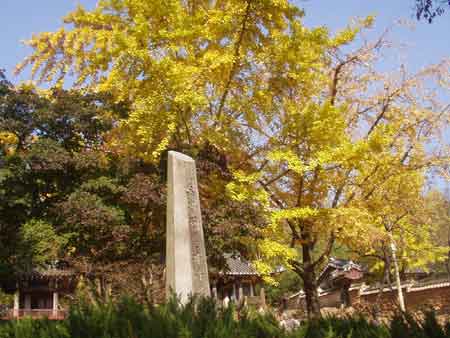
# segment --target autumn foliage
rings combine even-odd
[[[220,171],[205,171],[203,188],[206,208],[203,212],[208,222],[235,230],[240,244],[271,283],[269,272],[281,264],[302,277],[309,314],[318,316],[317,283],[318,272],[337,247],[348,257],[367,258],[374,270],[390,272],[392,259],[395,268],[421,267],[445,257],[446,248],[432,242],[433,225],[423,211],[423,195],[429,174],[448,167],[449,149],[443,135],[450,121],[449,112],[439,93],[449,89],[449,61],[444,61],[411,74],[403,64],[388,73],[381,72],[377,65],[385,50],[392,47],[385,34],[375,41],[366,41],[362,33],[373,25],[373,17],[358,20],[333,36],[325,27],[309,28],[302,23],[303,11],[287,0],[156,1],[138,0],[103,0],[91,11],[79,7],[64,18],[65,26],[55,32],[40,33],[26,43],[34,50],[17,69],[30,65],[37,79],[61,87],[67,78],[74,79],[73,87],[88,96],[105,94],[114,106],[126,107],[126,113],[106,109],[96,114],[102,120],[111,118],[113,123],[106,133],[99,133],[101,140],[100,156],[131,157],[144,167],[156,167],[167,149],[188,150],[201,161],[201,153],[216,152]],[[61,218],[76,229],[83,224],[90,208],[105,202],[98,225],[84,240],[83,250],[93,250],[91,242],[104,229],[121,224],[148,224],[140,231],[151,238],[156,228],[146,222],[144,207],[138,217],[118,211],[118,204],[133,200],[131,190],[153,185],[148,181],[150,172],[140,170],[117,188],[117,176],[93,182],[87,180],[60,205],[68,213]],[[230,210],[239,211],[239,205],[247,205],[245,222],[235,223],[227,218]],[[2,144],[18,142],[6,134],[0,134]],[[61,151],[58,163],[73,160]],[[141,197],[151,202],[156,190]],[[91,194],[103,189],[104,193],[99,197]],[[398,257],[390,250],[394,244]],[[157,212],[151,217],[162,217]]]

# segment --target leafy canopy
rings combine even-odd
[[[251,138],[250,129],[258,122],[261,112],[268,119],[276,96],[297,85],[308,91],[313,90],[323,76],[318,70],[328,61],[323,51],[347,43],[357,32],[353,29],[346,30],[332,39],[325,28],[308,29],[301,23],[302,11],[287,0],[210,1],[198,0],[188,2],[176,0],[158,2],[141,0],[117,1],[99,1],[94,10],[88,11],[80,7],[65,17],[65,22],[73,27],[64,27],[53,33],[40,33],[27,42],[35,50],[17,69],[33,64],[32,72],[42,81],[62,83],[67,75],[73,75],[76,85],[95,91],[112,93],[116,101],[133,101],[131,114],[122,121],[116,137],[111,142],[112,147],[136,151],[147,160],[155,160],[168,145],[208,141],[226,151],[232,151],[239,141]]]

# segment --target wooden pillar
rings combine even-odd
[[[244,298],[243,287],[242,282],[240,282],[239,285],[239,290],[238,299],[242,299]]]
[[[341,287],[341,292],[340,296],[341,300],[341,307],[345,308],[351,306],[351,302],[349,289],[351,285],[351,281],[347,281],[347,282],[342,284]]]
[[[233,282],[233,287],[232,298],[233,300],[237,300],[237,295],[236,284],[234,280]]]
[[[212,289],[212,296],[215,300],[216,299],[218,298],[217,285],[218,284],[214,283]]]
[[[57,291],[54,291],[53,294],[53,317],[56,318],[57,318],[58,314],[59,300],[59,296]]]
[[[27,310],[31,310],[31,295],[29,294],[25,294],[24,297],[24,309]]]
[[[250,296],[253,297],[254,297],[255,293],[253,280],[252,282],[251,280],[250,285]]]
[[[260,295],[261,303],[261,307],[266,308],[266,303],[265,290],[263,286],[261,288]]]
[[[14,299],[13,316],[14,318],[18,318],[19,316],[20,298],[20,291],[21,290],[17,289],[14,295]]]

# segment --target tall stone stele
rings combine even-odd
[[[174,151],[168,151],[167,213],[166,256],[166,298],[170,297],[175,292],[180,298],[182,303],[186,303],[190,295],[210,296],[210,290],[203,232],[195,162],[191,157]]]

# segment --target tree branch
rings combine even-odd
[[[229,92],[231,83],[233,79],[239,63],[240,55],[240,50],[245,32],[247,28],[247,23],[250,17],[251,8],[252,0],[247,0],[247,4],[245,14],[242,23],[242,27],[235,45],[234,59],[229,75],[228,80],[227,80],[223,94],[220,100],[219,107],[217,113],[216,122],[219,122],[220,120],[224,105]]]
[[[268,186],[282,178],[286,175],[292,170],[288,169],[282,172],[278,175],[266,182],[261,181],[261,183],[264,183],[264,185]]]
[[[324,262],[325,258],[329,256],[330,255],[334,245],[335,239],[335,235],[334,231],[331,231],[330,236],[330,237],[328,240],[327,246],[325,250],[322,254],[316,261],[312,263],[312,267],[314,267],[318,265],[320,265]]]
[[[285,207],[282,202],[278,199],[276,197],[266,184],[264,184],[264,182],[260,180],[258,180],[258,182],[269,195],[271,200],[281,209],[285,209]],[[292,248],[295,244],[295,241],[299,240],[300,238],[299,234],[295,226],[288,218],[286,221],[292,233],[292,237],[291,246]]]

